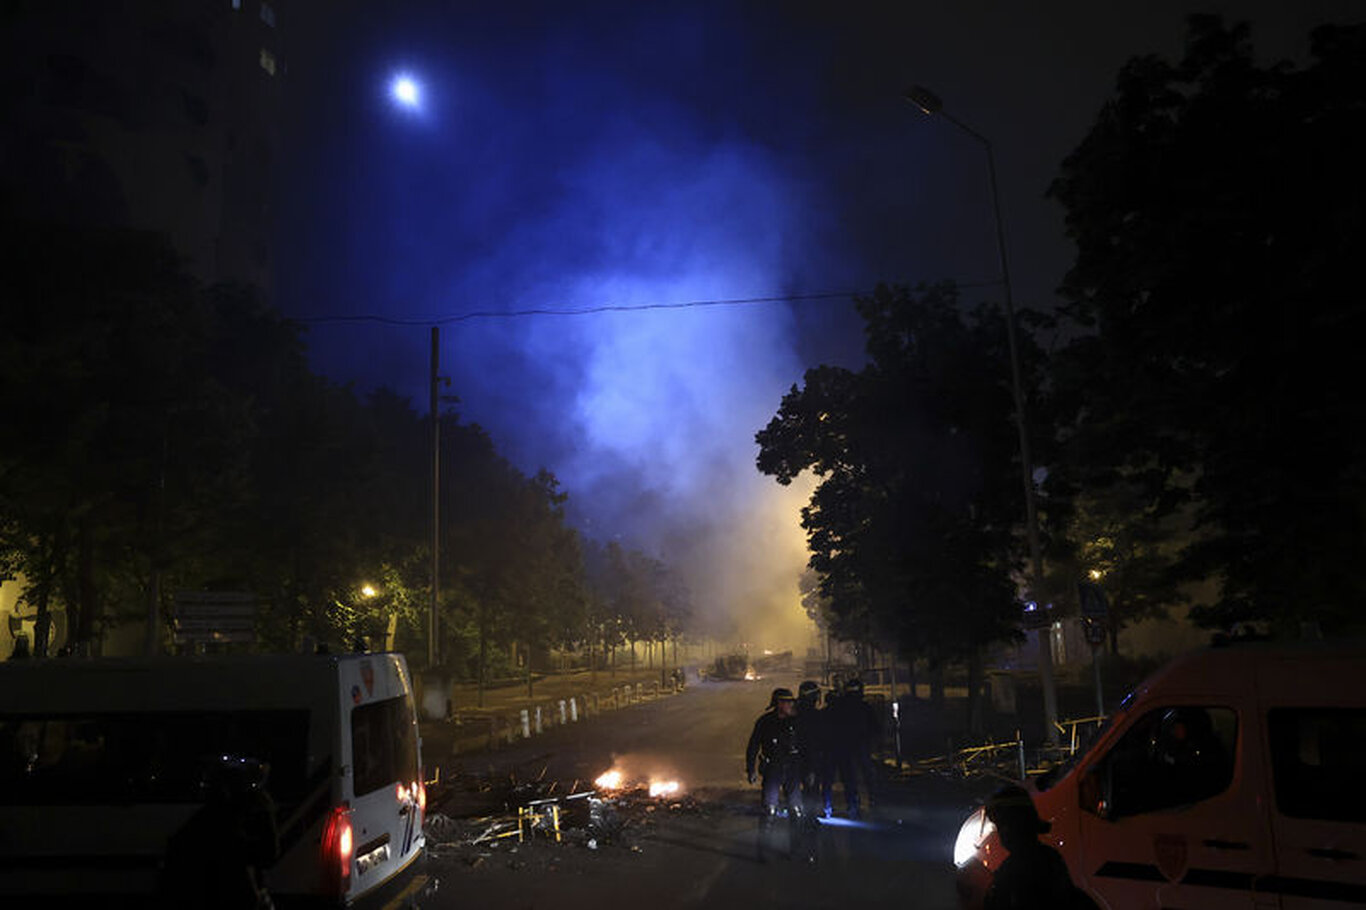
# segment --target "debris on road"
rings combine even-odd
[[[521,781],[515,774],[480,776],[459,772],[446,776],[428,797],[433,808],[424,827],[430,854],[461,859],[474,869],[499,852],[510,854],[542,844],[580,846],[594,852],[613,846],[637,854],[643,851],[638,841],[647,837],[660,815],[704,814],[711,810],[683,791],[682,783],[672,780],[630,781],[620,772],[603,774],[592,789],[578,789],[582,782],[575,780],[568,788],[553,780],[545,779],[545,767]]]

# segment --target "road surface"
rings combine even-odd
[[[756,683],[693,683],[680,695],[638,705],[554,730],[510,748],[441,761],[446,788],[435,788],[429,830],[429,870],[439,881],[437,892],[422,905],[430,910],[476,907],[555,908],[615,908],[626,902],[654,910],[697,906],[807,908],[855,907],[954,908],[951,841],[979,791],[932,778],[887,779],[876,818],[865,827],[822,825],[816,864],[779,857],[760,863],[755,845],[757,790],[744,781],[743,750],[754,719],[763,709],[773,685],[796,687],[797,679],[776,678]],[[681,799],[654,801],[637,792],[608,807],[624,824],[616,837],[590,848],[582,800],[565,809],[560,843],[546,835],[470,841],[511,817],[504,808],[509,782],[557,796],[588,788],[588,782],[612,767],[634,780],[679,780],[686,795]]]

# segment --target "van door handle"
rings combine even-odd
[[[1202,842],[1204,846],[1214,849],[1225,850],[1250,850],[1250,844],[1243,842],[1228,841],[1219,839],[1206,839]]]
[[[1327,848],[1309,848],[1305,851],[1313,857],[1332,860],[1355,860],[1360,858],[1357,853],[1350,851]]]
[[[399,808],[398,814],[402,817],[405,816],[409,813],[411,806],[412,805],[406,802]]]

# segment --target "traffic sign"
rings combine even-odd
[[[176,595],[174,622],[176,643],[219,642],[251,642],[255,640],[256,599],[253,594],[246,592],[181,592]]]
[[[1082,616],[1103,619],[1108,615],[1108,601],[1102,588],[1098,585],[1085,581],[1077,583]]]

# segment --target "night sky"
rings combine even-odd
[[[1042,198],[1062,159],[1084,136],[1123,62],[1140,53],[1179,57],[1190,3],[998,2],[835,4],[807,2],[584,3],[295,1],[291,3],[290,110],[281,165],[278,302],[286,314],[306,320],[313,365],[335,379],[397,388],[426,411],[429,327],[441,322],[443,364],[462,419],[486,426],[500,450],[528,474],[544,466],[561,478],[573,523],[595,538],[620,540],[685,568],[699,607],[749,612],[756,644],[802,644],[795,582],[807,555],[796,515],[811,486],[781,487],[754,469],[754,433],[772,417],[784,392],[816,363],[860,364],[862,339],[849,297],[878,283],[952,279],[968,287],[967,302],[1001,299],[991,205],[983,147],[942,119],[927,118],[900,97],[911,83],[931,87],[954,115],[994,142],[1016,305],[1048,310],[1071,257],[1058,208]],[[1359,19],[1359,2],[1210,3],[1197,8],[1252,22],[1254,46],[1268,60],[1303,56],[1312,24]],[[418,82],[418,109],[394,104],[389,81],[403,71]],[[584,315],[481,315],[593,309]]]

